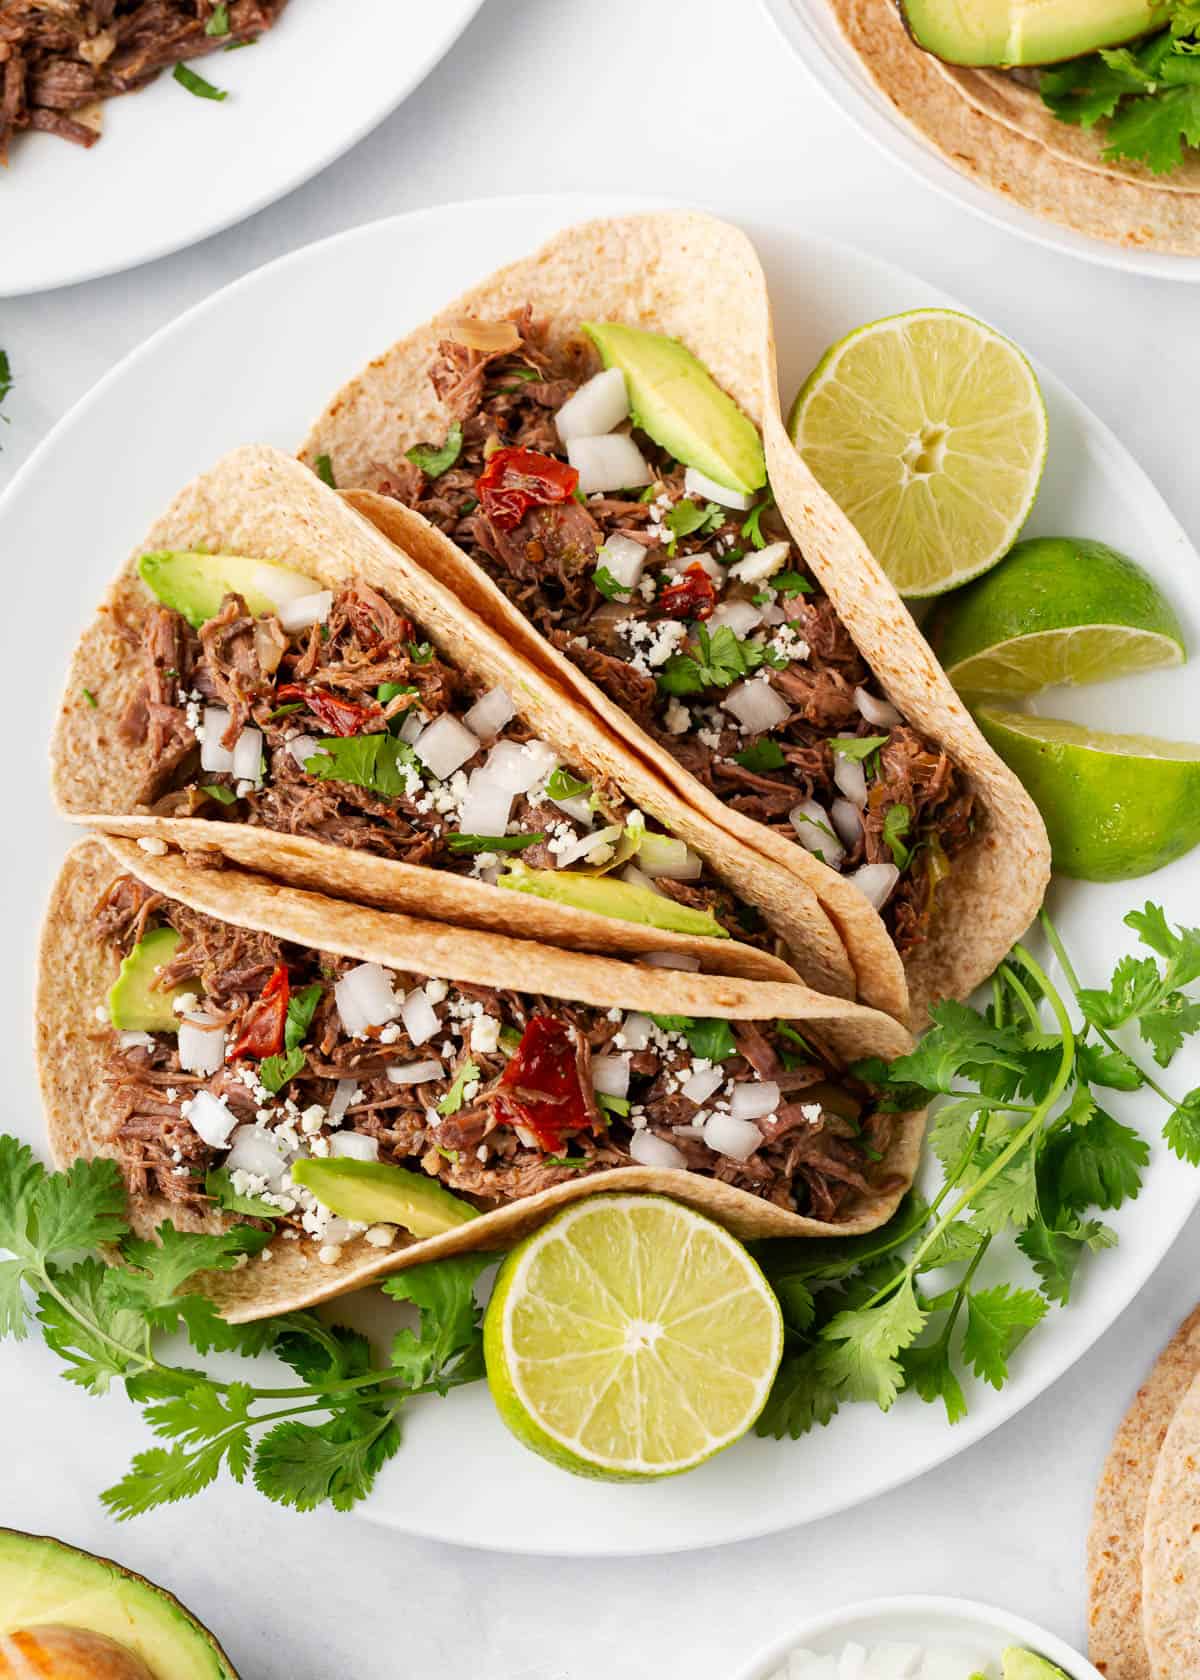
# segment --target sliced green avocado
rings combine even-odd
[[[1010,1647],[1003,1652],[1003,1680],[1070,1680],[1064,1671],[1044,1658],[1025,1649]]]
[[[56,1539],[0,1528],[0,1636],[47,1625],[74,1627],[105,1637],[137,1656],[157,1680],[239,1680],[235,1671],[213,1636],[169,1593],[115,1563],[65,1545]]]
[[[726,939],[731,936],[711,914],[677,902],[651,890],[605,876],[590,876],[566,871],[516,868],[498,877],[497,885],[598,914],[686,935]]]
[[[973,66],[1028,67],[1058,62],[1125,43],[1167,23],[1171,8],[1164,0],[969,0],[897,0],[904,22],[917,45],[948,63]]]
[[[761,438],[755,425],[717,384],[702,363],[682,344],[665,336],[617,323],[589,322],[582,326],[598,349],[606,367],[618,367],[625,373],[633,422],[680,462],[694,468],[722,486],[748,495],[766,484],[766,466]]]
[[[139,575],[161,602],[179,613],[197,630],[218,613],[225,595],[236,592],[245,600],[248,611],[256,616],[274,612],[282,601],[320,592],[320,583],[278,563],[247,556],[180,551],[164,551],[144,554],[138,564]]]
[[[108,1006],[111,1023],[117,1029],[151,1032],[176,1032],[180,1019],[173,1008],[175,998],[202,990],[198,981],[186,981],[168,989],[155,986],[157,973],[175,956],[181,936],[169,926],[149,931],[122,961],[118,977],[109,992]]]
[[[295,1161],[290,1169],[295,1182],[310,1190],[320,1203],[335,1214],[359,1223],[383,1222],[398,1225],[418,1238],[432,1237],[455,1228],[477,1217],[477,1210],[426,1175],[383,1163],[347,1158],[324,1159],[306,1158]]]

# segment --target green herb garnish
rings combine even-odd
[[[441,447],[425,444],[418,444],[406,451],[406,458],[430,478],[437,478],[454,465],[461,452],[463,440],[462,425],[456,421],[450,427]]]
[[[235,804],[238,798],[236,792],[220,784],[202,784],[200,788],[200,792],[221,804],[227,806]]]
[[[672,695],[697,694],[710,687],[724,688],[760,668],[764,662],[777,667],[787,663],[760,642],[739,639],[728,625],[723,625],[710,633],[705,626],[699,625],[696,643],[688,643],[690,652],[673,654],[666,661],[657,678],[659,690]]]
[[[458,1112],[464,1104],[466,1086],[480,1077],[480,1070],[471,1060],[467,1060],[459,1068],[451,1085],[438,1105],[438,1113],[444,1116],[448,1116]]]
[[[330,454],[324,453],[317,456],[314,463],[314,469],[319,479],[331,489],[337,489]]]
[[[800,573],[792,570],[785,570],[773,575],[768,581],[769,586],[779,594],[785,596],[814,593],[814,585]]]
[[[913,849],[904,842],[911,825],[911,811],[907,804],[900,803],[890,807],[885,816],[883,828],[883,839],[891,851],[894,863],[900,869],[906,868],[911,859]]]
[[[447,839],[450,852],[460,854],[495,853],[517,853],[547,839],[545,832],[534,833],[493,836],[472,835],[460,833],[450,834]]]
[[[223,37],[231,33],[228,8],[224,0],[218,0],[205,26],[204,32],[207,37]]]
[[[307,1034],[324,989],[319,981],[313,983],[290,995],[286,1014],[284,1040],[286,1050],[291,1051],[302,1044]]]
[[[1103,156],[1110,161],[1129,160],[1144,164],[1155,174],[1167,174],[1183,165],[1185,147],[1200,147],[1200,7],[1192,0],[1179,0],[1170,27],[1135,45],[1100,51],[1042,71],[1039,90],[1045,103],[1060,121],[1090,129],[1102,122],[1106,125]]]
[[[849,761],[862,763],[879,748],[886,744],[889,738],[885,735],[873,736],[851,737],[840,736],[831,738],[829,744],[831,752]]]
[[[650,1017],[662,1031],[681,1033],[685,1036],[694,1055],[712,1062],[721,1061],[737,1053],[737,1047],[728,1020],[716,1018],[695,1018],[677,1015],[655,1015]]]
[[[276,1219],[280,1216],[280,1208],[257,1197],[240,1194],[234,1190],[231,1173],[224,1167],[208,1169],[205,1180],[205,1194],[214,1199],[223,1211],[252,1217]]]
[[[702,506],[684,497],[666,514],[663,524],[673,533],[668,545],[668,553],[674,556],[680,538],[694,534],[702,535],[714,531],[726,522],[729,516],[726,510],[713,501]]]
[[[277,1054],[264,1058],[260,1065],[259,1079],[263,1087],[273,1094],[277,1094],[283,1086],[302,1071],[306,1061],[306,1054],[301,1048],[288,1050],[285,1054]]]
[[[760,774],[785,767],[787,761],[781,748],[774,740],[764,737],[745,749],[734,755],[735,762],[752,772]]]
[[[82,695],[86,703],[91,709],[98,709],[98,701],[96,696],[92,690],[84,686],[81,690]]]
[[[603,1093],[596,1093],[596,1100],[600,1108],[619,1117],[626,1117],[630,1114],[632,1105],[630,1100]]]
[[[270,713],[267,722],[275,722],[287,716],[305,709],[304,702],[297,701],[283,704]]]
[[[216,87],[183,63],[176,63],[173,72],[173,78],[190,93],[197,97],[215,101],[224,101],[228,96],[227,92]]]
[[[756,549],[762,549],[768,545],[768,538],[761,532],[761,521],[765,513],[776,504],[773,494],[769,488],[763,499],[752,508],[740,529],[741,536],[751,542]]]
[[[598,565],[591,576],[593,585],[608,601],[628,599],[631,593],[629,586],[620,583],[606,566]]]
[[[431,663],[435,656],[435,650],[429,641],[418,643],[409,643],[408,647],[409,655],[413,663],[420,665]]]
[[[343,781],[391,797],[406,796],[415,778],[420,781],[419,763],[411,747],[386,733],[363,736],[325,738],[319,751],[304,761],[305,772],[320,779]]]
[[[591,790],[591,783],[576,777],[564,768],[560,766],[555,768],[547,780],[546,793],[553,800],[565,799],[589,794]]]

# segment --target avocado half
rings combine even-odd
[[[1162,0],[896,0],[904,23],[917,46],[948,63],[967,66],[1010,68],[1043,66],[1124,44],[1168,23],[1171,7]]]
[[[105,1637],[137,1657],[157,1680],[239,1680],[236,1671],[214,1637],[170,1593],[108,1559],[79,1550],[53,1538],[0,1527],[0,1636],[44,1626],[70,1627]]]

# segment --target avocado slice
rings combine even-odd
[[[188,993],[197,994],[201,989],[199,981],[186,981],[166,990],[155,985],[157,974],[175,955],[181,936],[169,926],[149,931],[122,961],[119,974],[108,995],[108,1006],[111,1023],[116,1029],[174,1033],[178,1030],[179,1018],[173,1007],[175,999]]]
[[[477,1210],[428,1176],[385,1163],[341,1157],[329,1159],[305,1158],[293,1162],[290,1173],[295,1182],[310,1190],[320,1203],[334,1213],[357,1223],[383,1222],[398,1225],[419,1239],[447,1232],[477,1217]]]
[[[767,483],[762,439],[755,425],[717,384],[701,362],[682,344],[666,336],[616,323],[588,322],[582,328],[598,349],[606,368],[618,367],[625,373],[633,423],[684,465],[691,466],[720,485],[747,495]]]
[[[897,0],[904,21],[916,44],[947,63],[972,66],[1029,67],[1058,62],[1122,44],[1166,25],[1172,7],[1163,0],[968,0]]]
[[[247,556],[180,551],[163,551],[141,555],[137,568],[142,579],[163,604],[178,612],[197,630],[218,613],[225,595],[235,592],[245,600],[248,611],[256,616],[275,612],[282,602],[320,592],[321,585],[313,579],[278,563]]]
[[[78,1628],[110,1640],[144,1665],[156,1680],[238,1680],[237,1674],[216,1640],[170,1593],[107,1559],[84,1552],[51,1538],[0,1528],[0,1637],[42,1626]],[[104,1670],[122,1680],[120,1669]]]
[[[725,939],[731,936],[711,914],[677,902],[651,890],[605,876],[593,876],[562,870],[540,870],[517,867],[496,878],[499,886],[598,914],[686,935]]]
[[[1010,1647],[1003,1652],[1003,1680],[1069,1680],[1069,1676],[1061,1669],[1044,1658],[1022,1648]]]

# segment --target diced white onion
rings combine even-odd
[[[278,606],[310,596],[320,591],[319,581],[285,567],[268,563],[260,563],[256,569],[253,584],[258,591]]]
[[[835,749],[833,753],[834,772],[834,781],[845,797],[852,803],[861,809],[867,805],[867,786],[864,768],[862,762],[849,758]]]
[[[495,687],[488,691],[476,701],[466,713],[463,720],[467,728],[482,740],[489,740],[497,736],[515,714],[515,707],[508,693],[502,687]]]
[[[699,565],[720,589],[725,582],[725,569],[709,552],[703,552],[679,556],[668,562],[665,569],[672,574],[680,575],[693,565]]]
[[[646,559],[646,548],[636,541],[617,532],[608,539],[597,553],[597,564],[606,568],[613,577],[628,591],[635,589],[640,582]]]
[[[407,1033],[414,1046],[424,1043],[438,1031],[439,1020],[435,1010],[422,988],[413,989],[404,999],[400,1012]]]
[[[792,707],[771,687],[768,678],[761,676],[737,684],[722,699],[721,705],[735,716],[746,733],[757,734],[774,729],[788,718]]]
[[[777,603],[763,609],[762,623],[770,627],[775,627],[787,623],[787,616]]]
[[[327,620],[332,606],[333,594],[331,590],[322,590],[309,595],[299,597],[281,604],[278,610],[278,619],[286,632],[296,632]]]
[[[739,1120],[752,1120],[774,1113],[779,1106],[781,1094],[779,1085],[773,1081],[750,1080],[736,1083],[733,1087],[730,1098],[730,1113]]]
[[[262,784],[262,752],[263,738],[262,731],[255,727],[245,727],[239,735],[232,752],[232,773],[240,781],[251,781],[257,786]]]
[[[700,959],[695,956],[687,955],[672,951],[647,952],[639,959],[647,965],[690,972],[698,972],[701,966]]]
[[[589,858],[591,853],[605,846],[614,846],[624,832],[620,825],[611,825],[577,838],[555,854],[558,868],[565,868],[582,858]]]
[[[318,1239],[322,1246],[328,1245],[338,1249],[355,1234],[355,1228],[352,1222],[339,1216],[330,1216],[325,1222],[320,1232]]]
[[[903,722],[899,711],[887,701],[873,696],[860,686],[855,688],[854,697],[858,710],[865,720],[875,726],[891,726]]]
[[[637,488],[649,484],[653,475],[633,440],[627,434],[611,433],[603,436],[574,437],[567,443],[568,461],[579,473],[578,489],[585,495]]]
[[[846,853],[833,828],[830,814],[817,802],[810,799],[799,803],[789,812],[789,818],[795,828],[801,845],[811,852],[821,854],[824,861],[831,867],[836,868]]]
[[[513,795],[525,793],[538,781],[550,773],[557,763],[556,754],[543,742],[535,740],[522,745],[511,741],[498,741],[492,749],[484,766],[489,776]]]
[[[397,731],[398,738],[408,745],[413,745],[424,729],[427,720],[422,716],[420,709],[415,707],[409,709],[402,723]]]
[[[363,1036],[369,1026],[381,1026],[394,1019],[400,1012],[400,1005],[394,994],[391,977],[378,963],[368,962],[357,966],[337,981],[334,988],[335,1000],[342,1026],[350,1037]]]
[[[763,609],[747,600],[736,599],[722,603],[714,609],[708,622],[710,630],[726,626],[740,639],[745,637],[762,623],[764,616]]]
[[[619,878],[629,885],[658,893],[664,896],[653,880],[633,863],[628,863],[620,873]]]
[[[266,1179],[271,1190],[279,1190],[288,1162],[285,1150],[274,1134],[252,1124],[239,1125],[232,1135],[231,1147],[224,1164],[229,1172],[241,1171]]]
[[[185,1071],[207,1076],[217,1072],[223,1064],[227,1033],[208,1015],[198,1011],[181,1019],[178,1032],[178,1053],[180,1065]]]
[[[648,1046],[654,1024],[649,1014],[634,1011],[626,1016],[619,1030],[624,1042],[624,1047],[632,1051],[641,1050]]]
[[[137,1030],[127,1030],[118,1033],[118,1044],[120,1049],[124,1051],[137,1047],[153,1048],[154,1038],[148,1032]]]
[[[899,878],[899,869],[894,863],[869,863],[862,866],[847,877],[875,909],[881,909],[891,895]]]
[[[206,705],[202,715],[203,739],[201,743],[201,768],[207,772],[229,773],[234,770],[234,750],[225,748],[222,744],[222,738],[231,721],[228,708]]]
[[[318,752],[320,745],[319,739],[311,735],[301,735],[294,738],[287,743],[288,749],[298,766],[303,770],[308,759],[312,757]]]
[[[863,821],[861,811],[856,804],[845,798],[838,798],[833,801],[831,808],[831,816],[834,829],[847,850],[852,849],[857,843],[863,832]]]
[[[730,569],[731,575],[747,583],[761,582],[770,578],[786,564],[791,552],[791,544],[786,541],[779,541],[752,552],[733,564]]]
[[[593,1057],[591,1067],[593,1089],[598,1093],[622,1099],[627,1096],[630,1080],[629,1056],[620,1054],[606,1054]]]
[[[719,1065],[701,1072],[693,1073],[681,1086],[681,1094],[698,1105],[703,1104],[721,1086],[725,1077],[723,1069]]]
[[[333,1124],[340,1124],[351,1104],[357,1086],[354,1078],[344,1078],[337,1082],[334,1094],[328,1109],[328,1119]]]
[[[413,744],[414,751],[434,776],[441,780],[446,780],[465,763],[479,752],[481,744],[478,737],[459,720],[446,713],[433,720],[417,737]]]
[[[442,1063],[433,1058],[401,1065],[392,1064],[387,1067],[387,1079],[398,1087],[418,1084],[441,1078],[445,1072]]]
[[[685,472],[684,486],[686,495],[713,501],[724,507],[740,511],[748,511],[753,504],[753,495],[730,489],[718,483],[690,465]]]
[[[505,834],[510,816],[513,795],[490,775],[486,768],[479,768],[471,773],[458,818],[458,826],[461,832],[468,835],[501,836]]]
[[[591,829],[593,825],[593,813],[588,801],[588,795],[578,794],[559,798],[552,798],[551,802],[584,828]]]
[[[639,866],[648,877],[685,881],[698,878],[703,873],[703,861],[698,855],[690,851],[684,842],[673,837],[651,833],[644,833],[637,855]]]
[[[609,368],[593,376],[572,395],[556,413],[556,427],[564,445],[576,438],[589,438],[609,433],[628,416],[629,404],[625,375],[620,368]]]
[[[190,1100],[186,1117],[194,1132],[212,1148],[220,1149],[226,1146],[231,1133],[238,1124],[237,1117],[224,1102],[205,1090],[198,1090]]]
[[[639,1164],[657,1168],[686,1168],[686,1157],[674,1145],[646,1129],[633,1132],[629,1148],[633,1160]]]
[[[739,1161],[746,1161],[763,1142],[763,1137],[757,1126],[747,1120],[736,1118],[731,1114],[713,1112],[704,1125],[705,1144],[716,1152]]]
[[[377,1161],[379,1157],[379,1143],[377,1138],[349,1130],[345,1130],[329,1136],[329,1152],[332,1157],[355,1159],[365,1161]]]

